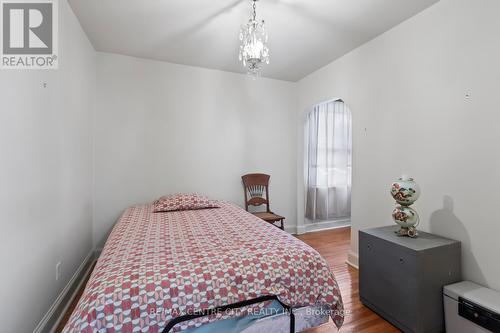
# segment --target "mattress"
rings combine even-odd
[[[326,262],[314,249],[292,236],[229,203],[221,202],[221,208],[154,213],[151,205],[135,206],[126,210],[113,229],[98,260],[79,302],[62,332],[161,332],[171,320],[200,311],[271,295],[276,296],[279,301],[293,308],[320,306],[325,307],[338,328],[343,324],[343,307],[340,292],[336,281]],[[269,303],[249,306],[237,312],[232,311],[181,322],[173,328],[172,332],[184,331],[217,321],[237,316],[242,317],[254,312],[256,307],[270,307]]]

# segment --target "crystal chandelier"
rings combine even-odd
[[[252,16],[247,23],[242,26],[239,37],[241,44],[239,54],[239,59],[247,69],[248,74],[255,78],[261,75],[263,64],[269,64],[269,49],[267,45],[268,37],[264,20],[258,21],[256,17],[256,2],[259,0],[252,0],[253,2],[252,6],[253,10]]]

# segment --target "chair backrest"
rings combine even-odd
[[[269,182],[270,176],[265,174],[259,174],[249,174],[242,176],[243,186],[244,184],[245,200],[245,207],[248,212],[249,205],[255,206],[266,205],[266,211],[270,213],[269,196]]]

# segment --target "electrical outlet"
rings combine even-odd
[[[56,265],[56,281],[60,279],[61,275],[61,272],[62,262],[58,262]]]

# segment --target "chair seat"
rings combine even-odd
[[[268,222],[275,222],[279,221],[284,220],[284,217],[275,214],[270,212],[256,212],[252,214]]]

